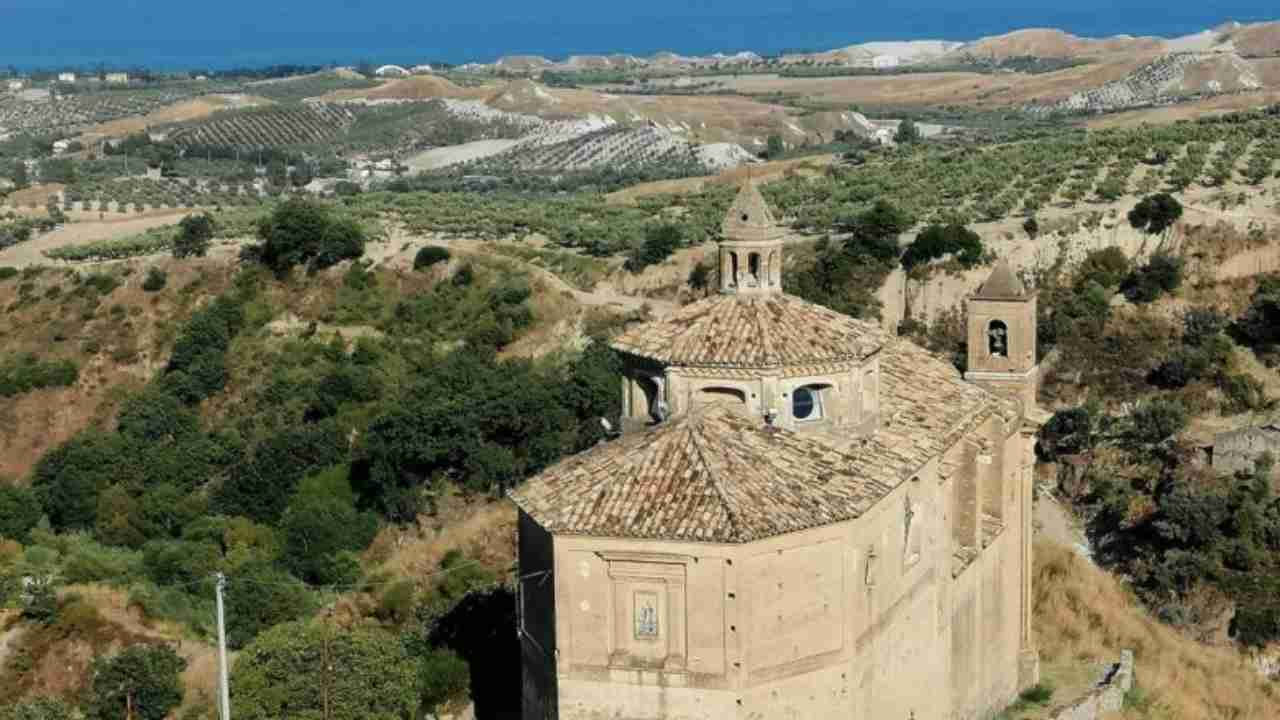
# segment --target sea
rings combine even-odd
[[[641,0],[632,3],[615,0],[483,0],[479,2],[428,0],[218,0],[214,2],[176,2],[164,0],[0,0],[0,67],[20,70],[107,67],[165,70],[220,69],[286,64],[431,63],[489,62],[505,54],[535,54],[557,59],[573,54],[650,53],[666,50],[688,55],[749,50],[762,54],[833,49],[867,41],[926,39],[966,41],[1023,28],[1059,28],[1080,36],[1141,35],[1177,36],[1198,32],[1228,21],[1250,22],[1280,18],[1280,4],[1251,0],[1142,2],[977,0],[971,3],[936,0],[867,2],[844,0]]]

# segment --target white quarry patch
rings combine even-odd
[[[710,169],[715,170],[731,169],[755,161],[754,156],[742,146],[735,143],[712,143],[697,146],[696,151],[698,159]]]

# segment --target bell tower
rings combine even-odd
[[[783,238],[782,234],[756,184],[750,179],[743,183],[722,225],[722,240],[719,247],[720,289],[722,293],[750,295],[782,293]]]
[[[1022,402],[1024,413],[1035,406],[1038,387],[1037,336],[1037,295],[1027,290],[1005,261],[1001,260],[977,292],[967,300],[967,360],[965,379],[1000,394],[1016,397]]]

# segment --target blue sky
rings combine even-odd
[[[665,48],[688,53],[738,49],[829,48],[867,40],[930,37],[964,40],[1026,26],[1057,26],[1082,34],[1175,34],[1193,31],[1229,18],[1251,20],[1280,17],[1280,5],[1254,0],[1226,0],[1217,4],[1187,1],[1122,3],[1088,0],[1030,6],[1027,2],[988,0],[966,3],[919,0],[910,4],[828,0],[646,0],[625,3],[594,0],[452,2],[373,0],[222,0],[204,3],[149,0],[0,0],[0,64],[45,65],[89,63],[182,65],[375,60],[490,60],[503,53],[565,54],[616,51],[646,53]]]

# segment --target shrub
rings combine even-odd
[[[8,266],[0,266],[0,281],[4,281],[20,275],[20,271],[16,268]]]
[[[1117,288],[1129,274],[1131,269],[1130,261],[1118,247],[1109,247],[1088,253],[1077,269],[1075,275],[1077,285],[1085,281],[1092,281],[1104,288]]]
[[[1166,293],[1171,293],[1179,288],[1183,280],[1184,260],[1171,255],[1159,253],[1152,256],[1148,263],[1132,272],[1122,284],[1121,289],[1128,299],[1136,303],[1150,303]]]
[[[10,486],[0,486],[0,538],[6,538],[25,543],[30,530],[38,524],[42,514],[40,503],[36,494],[32,489]]]
[[[206,212],[196,215],[190,215],[184,218],[179,224],[179,230],[173,241],[172,253],[175,258],[202,257],[206,255],[211,244],[215,231],[215,222]]]
[[[424,270],[442,262],[447,262],[451,256],[450,252],[444,248],[433,246],[428,246],[420,249],[415,256],[413,266],[415,270]]]
[[[1022,226],[1028,237],[1034,240],[1039,236],[1040,228],[1037,218],[1033,216],[1026,218]]]
[[[419,662],[419,676],[421,687],[421,698],[422,710],[434,715],[440,708],[448,703],[465,697],[470,688],[470,671],[466,662],[452,651],[445,649],[432,649]]]
[[[39,696],[9,705],[0,708],[0,720],[69,720],[76,717],[76,713],[71,706],[61,699],[47,696]]]
[[[55,387],[66,387],[75,383],[78,378],[78,369],[71,360],[42,361],[32,354],[23,354],[7,360],[0,362],[0,397],[10,397],[34,390]]]
[[[153,267],[148,269],[146,276],[142,285],[142,289],[147,292],[157,292],[165,288],[167,284],[167,273],[157,268]]]

